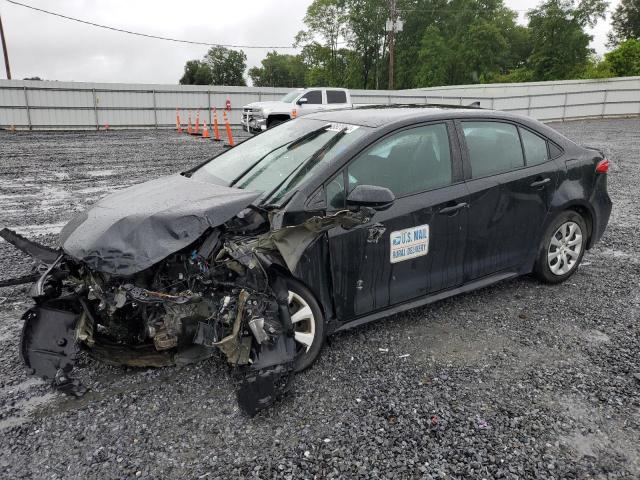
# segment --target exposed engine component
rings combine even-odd
[[[179,365],[198,361],[221,352],[239,375],[238,400],[241,408],[250,415],[269,405],[287,391],[296,353],[293,327],[289,310],[288,291],[282,276],[287,270],[292,271],[305,249],[319,233],[337,225],[347,228],[370,221],[370,213],[365,209],[355,212],[345,210],[326,217],[313,217],[300,225],[271,230],[264,211],[248,207],[233,217],[226,209],[215,221],[226,218],[229,223],[209,228],[178,217],[167,219],[155,214],[147,224],[135,226],[141,232],[156,234],[156,228],[167,228],[166,244],[149,246],[155,260],[151,265],[146,251],[147,245],[139,239],[125,244],[114,233],[124,226],[115,223],[96,238],[92,225],[105,229],[97,215],[80,216],[69,223],[61,235],[63,248],[55,250],[36,244],[6,229],[0,231],[2,237],[40,261],[39,276],[31,291],[37,305],[26,313],[21,346],[24,361],[33,374],[49,379],[58,389],[79,396],[86,390],[70,376],[76,358],[82,349],[103,362],[141,367]],[[239,197],[231,203],[248,205],[254,195],[234,193]],[[152,184],[155,194],[161,195],[162,185]],[[80,244],[78,230],[82,230],[87,243]],[[198,235],[188,243],[181,234]],[[213,222],[209,212],[200,218]],[[19,281],[34,281],[34,275]],[[107,238],[112,238],[117,247],[110,244]]]

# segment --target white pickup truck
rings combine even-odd
[[[334,88],[309,88],[300,89],[290,92],[278,101],[257,102],[251,103],[243,107],[242,120],[243,130],[254,133],[262,131],[295,117],[320,111],[336,109],[352,108],[350,92],[346,89]]]

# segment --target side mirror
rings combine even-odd
[[[383,210],[391,206],[395,200],[395,196],[391,190],[385,187],[369,185],[358,185],[351,191],[346,200],[347,207],[370,207],[379,210]]]
[[[298,105],[302,105],[308,103],[308,99],[305,97],[301,97],[303,98],[298,99],[298,101],[296,102]]]

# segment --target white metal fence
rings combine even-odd
[[[513,112],[533,117],[543,121],[622,116],[640,116],[640,77],[625,77],[619,78],[596,80],[578,80],[505,84],[486,84],[442,87],[414,90],[425,95],[430,103],[438,102],[464,105],[480,99],[482,107]]]
[[[98,129],[107,125],[117,128],[165,128],[175,126],[175,110],[179,107],[183,124],[187,119],[187,112],[201,111],[201,118],[211,122],[211,107],[222,109],[229,98],[232,106],[230,121],[234,124],[239,124],[243,105],[256,101],[277,100],[291,89],[278,88],[116,84],[40,81],[16,81],[0,80],[0,128],[37,129]],[[481,107],[522,113],[544,121],[640,114],[640,76],[596,81],[541,82],[537,83],[474,85],[397,91],[351,90],[354,104],[388,104],[399,103],[430,104],[437,103],[465,105],[478,101]]]

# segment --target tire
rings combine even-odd
[[[580,214],[574,211],[565,211],[558,215],[550,224],[546,230],[534,269],[534,273],[538,279],[546,283],[555,284],[565,281],[575,273],[583,257],[586,247],[588,236],[588,232],[585,220]]]
[[[310,367],[317,358],[324,343],[325,337],[325,320],[319,305],[311,291],[300,282],[288,276],[285,281],[289,294],[290,311],[295,332],[296,344],[296,356],[294,362],[294,371],[300,372]],[[296,321],[296,313],[298,320]]]

